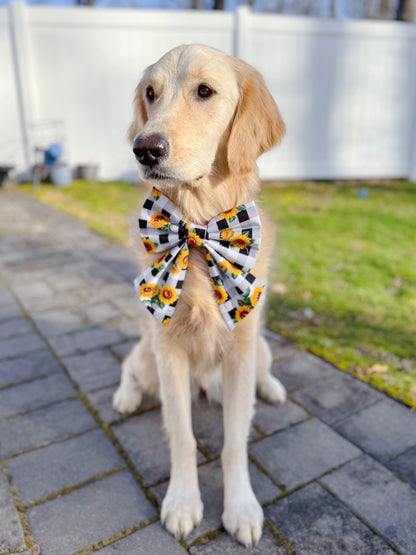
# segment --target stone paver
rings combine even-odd
[[[364,383],[346,374],[337,373],[316,381],[312,382],[305,387],[293,393],[293,398],[321,419],[330,424],[347,417],[365,407],[373,404],[383,399],[383,395]]]
[[[87,481],[94,477],[118,467],[124,466],[125,463],[102,430],[94,430],[84,434],[22,455],[9,460],[7,464],[12,477],[13,485],[17,487],[21,501],[27,503],[46,497],[55,492],[76,484]],[[27,470],[29,468],[36,468],[36,481]]]
[[[49,376],[29,382],[0,390],[0,419],[12,415],[25,412],[57,401],[75,396],[76,392],[69,380],[63,373],[54,373]]]
[[[32,411],[24,415],[5,420],[0,422],[0,456],[4,456],[19,452],[35,446],[90,429],[96,426],[96,423],[83,403],[78,400],[71,400]]]
[[[392,457],[400,454],[411,447],[416,446],[416,426],[415,422],[416,414],[411,412],[405,407],[388,399],[386,399],[345,419],[336,425],[336,429],[344,436],[361,447],[365,451],[371,454],[381,461],[386,462]]]
[[[9,489],[9,485],[5,475],[0,468],[0,552],[21,549],[19,550],[26,548],[23,531],[18,513],[15,506]]]
[[[90,391],[118,383],[120,379],[120,364],[115,357],[108,349],[99,349],[84,354],[64,358],[63,361],[72,378],[79,384],[83,391]]]
[[[116,534],[154,518],[157,513],[153,505],[148,501],[143,492],[133,477],[126,469],[114,475],[73,491],[66,495],[31,508],[27,512],[33,537],[37,543],[43,546],[45,554],[62,555],[75,552],[103,540],[112,538]]]
[[[341,503],[318,484],[313,483],[272,505],[266,509],[266,516],[291,544],[297,553],[309,553],[339,555],[348,553],[385,555],[394,553],[382,539],[376,535]]]
[[[60,370],[62,370],[57,360],[49,350],[45,349],[19,357],[5,360],[0,362],[0,387],[5,386],[44,376]]]
[[[116,542],[109,545],[98,551],[99,555],[110,555],[116,553],[120,555],[186,555],[186,550],[158,523],[154,523]]]
[[[317,420],[313,419],[283,431],[275,435],[262,440],[250,446],[249,451],[277,482],[289,490],[316,478],[329,470],[342,464],[359,455],[360,450],[337,434],[330,428]]]
[[[72,218],[22,193],[0,192],[0,553],[22,552],[37,543],[43,555],[70,555],[82,550],[102,553],[173,555],[189,552],[193,555],[244,555],[249,552],[224,532],[221,522],[223,489],[220,456],[223,440],[222,407],[201,397],[193,407],[193,429],[198,442],[198,475],[205,512],[201,525],[180,544],[161,526],[159,510],[168,485],[170,468],[168,445],[157,400],[144,396],[140,408],[127,419],[112,409],[112,397],[120,378],[120,363],[134,346],[145,311],[136,299],[132,281],[137,272],[133,253],[108,241]],[[416,413],[308,352],[298,352],[292,342],[267,329],[266,334],[274,359],[272,371],[289,390],[288,402],[277,408],[258,401],[249,440],[249,469],[254,490],[265,511],[266,523],[261,541],[250,553],[257,555],[387,554],[412,555],[416,552]],[[18,508],[26,513],[30,531],[25,542]]]
[[[386,538],[398,549],[405,553],[410,555],[416,552],[416,491],[408,485],[397,478],[383,466],[368,456],[364,455],[331,474],[323,478],[322,482],[342,501]]]

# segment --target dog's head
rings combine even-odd
[[[212,48],[199,45],[188,45],[175,48],[162,57],[157,63],[147,68],[137,88],[134,104],[134,118],[129,130],[129,136],[142,178],[160,188],[186,182],[195,187],[205,177],[213,174],[246,174],[254,169],[257,157],[280,141],[286,129],[277,107],[260,74],[248,64]]]

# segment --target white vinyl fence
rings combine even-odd
[[[312,18],[251,13],[247,8],[241,8],[234,14],[220,12],[123,10],[114,9],[30,7],[17,0],[8,7],[0,7],[0,165],[14,164],[19,171],[27,169],[33,161],[34,148],[42,141],[38,130],[49,129],[48,140],[55,137],[64,141],[68,160],[73,165],[99,163],[101,179],[137,180],[134,158],[126,141],[126,130],[130,122],[134,90],[144,68],[176,45],[195,42],[207,44],[242,58],[260,70],[277,102],[287,126],[287,135],[280,147],[260,158],[261,176],[266,179],[404,177],[416,180],[416,25],[400,23],[367,21],[342,22]]]

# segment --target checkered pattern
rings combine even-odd
[[[139,217],[140,232],[148,253],[159,252],[164,253],[158,261],[142,273],[135,281],[136,290],[141,300],[152,314],[164,325],[168,325],[180,296],[188,264],[189,246],[206,248],[206,257],[213,288],[213,293],[229,329],[233,329],[257,304],[263,289],[263,284],[249,272],[255,262],[261,242],[261,223],[254,201],[234,208],[217,216],[205,225],[187,222],[173,203],[157,189],[153,189],[145,202]]]

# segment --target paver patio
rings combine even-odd
[[[222,408],[203,399],[193,407],[193,424],[198,444],[199,478],[205,509],[202,524],[183,542],[177,542],[160,524],[159,513],[169,474],[168,447],[161,425],[160,409],[152,399],[144,399],[141,409],[129,418],[123,418],[111,408],[111,398],[118,382],[120,361],[137,339],[137,304],[132,283],[137,268],[131,253],[87,229],[84,225],[20,192],[0,192],[0,555],[15,553],[70,554],[175,555],[188,552],[194,555],[252,554],[416,554],[416,413],[311,354],[297,351],[288,341],[271,332],[267,333],[275,358],[273,370],[290,392],[287,403],[277,408],[258,401],[250,438],[249,453],[253,487],[265,511],[264,534],[258,546],[250,552],[233,541],[221,527],[222,484],[219,458],[222,441]]]

